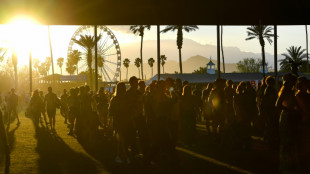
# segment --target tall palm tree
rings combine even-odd
[[[298,47],[292,46],[285,50],[289,53],[281,54],[286,57],[280,61],[280,69],[283,71],[292,71],[293,73],[293,69],[294,67],[297,68],[303,65],[303,64],[307,62],[302,59],[305,59],[307,56],[307,54],[303,52],[307,51],[305,49],[301,50],[301,46]],[[296,69],[295,70],[296,72]]]
[[[70,59],[70,62],[76,66],[77,76],[79,72],[78,71],[78,64],[81,59],[82,59],[81,54],[82,54],[81,52],[77,50],[73,50],[73,51],[69,53],[68,58],[69,61]]]
[[[155,61],[152,57],[148,59],[148,63],[152,70],[152,78],[153,76],[153,66]]]
[[[57,59],[57,64],[59,67],[61,71],[61,76],[62,74],[62,67],[64,62],[64,58],[62,57],[61,57]]]
[[[50,68],[52,64],[51,59],[50,57],[46,57],[45,62],[44,66],[45,64],[45,69],[47,73],[48,76],[49,74]]]
[[[223,25],[221,25],[221,32],[220,36],[221,42],[220,40],[221,46],[222,57],[223,65],[223,71],[225,74],[225,61],[224,57],[223,42]]]
[[[132,25],[134,26],[130,26],[130,29],[134,34],[139,33],[139,35],[141,38],[140,54],[141,60],[141,68],[142,80],[143,78],[143,58],[142,53],[143,43],[144,31],[145,29],[150,30],[151,26],[149,25]]]
[[[131,61],[127,58],[126,57],[123,61],[123,64],[126,69],[126,80],[128,80],[128,70],[130,62]]]
[[[17,68],[18,60],[17,55],[15,50],[13,50],[12,57],[12,63],[14,67],[15,81],[15,89],[17,89],[18,83],[18,79]]]
[[[101,35],[100,34],[97,38],[97,40],[95,40],[95,36],[85,35],[80,35],[80,39],[79,40],[73,39],[72,38],[73,42],[74,42],[79,45],[86,50],[87,59],[86,59],[89,72],[90,81],[90,85],[91,89],[93,89],[93,85],[92,70],[92,60],[93,62],[92,50],[95,46],[95,43],[99,41],[101,39]]]
[[[139,79],[140,77],[140,69],[139,69],[141,65],[141,59],[140,58],[136,58],[134,63],[135,65],[138,69],[139,75]]]
[[[164,66],[166,62],[167,58],[165,55],[161,55],[160,58],[160,64],[162,65],[163,69],[163,74],[164,72]]]
[[[76,70],[76,65],[72,64],[69,63],[71,62],[67,62],[66,65],[66,71],[71,75],[73,75]]]
[[[258,25],[252,25],[251,27],[247,27],[247,33],[248,37],[244,40],[251,40],[255,38],[257,38],[259,41],[261,46],[262,52],[262,59],[263,73],[263,77],[265,77],[265,43],[264,39],[266,38],[267,40],[270,44],[272,43],[272,39],[270,39],[274,37],[274,35],[275,34],[271,33],[273,29],[271,26],[265,25],[261,25],[262,24]]]
[[[177,30],[177,46],[179,50],[179,61],[180,71],[181,75],[183,73],[182,68],[182,55],[181,51],[183,43],[183,30],[187,32],[194,31],[197,29],[199,29],[197,25],[168,25],[168,26],[160,32],[165,33],[169,31],[173,31]]]

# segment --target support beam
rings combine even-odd
[[[274,25],[274,74],[276,82],[276,87],[278,87],[278,68],[277,64],[278,62],[277,53],[278,55],[277,46],[278,46],[277,43],[277,25]]]
[[[221,78],[221,75],[220,68],[221,70],[220,65],[220,25],[217,25],[217,66],[218,74],[218,78]]]
[[[160,25],[157,25],[157,62],[158,76],[158,82],[160,79]]]
[[[95,43],[95,90],[97,93],[98,89],[98,63],[97,48],[98,50],[97,45],[97,25],[94,26]],[[91,83],[93,83],[92,81]]]

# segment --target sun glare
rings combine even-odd
[[[17,54],[18,58],[18,64],[23,65],[28,64],[29,52],[32,51],[41,50],[42,44],[46,39],[45,37],[41,37],[43,36],[45,31],[41,28],[45,26],[40,26],[35,20],[29,17],[25,16],[19,16],[14,18],[7,22],[6,29],[6,36],[5,40],[7,41],[8,45],[7,47],[11,50],[15,50]]]

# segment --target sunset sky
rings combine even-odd
[[[19,66],[26,65],[28,64],[29,49],[32,49],[33,58],[38,58],[43,61],[46,57],[50,57],[50,51],[49,47],[47,26],[39,25],[12,25],[0,25],[0,47],[15,47],[19,60]],[[223,26],[224,36],[223,42],[224,46],[238,47],[241,51],[257,53],[261,53],[261,48],[257,39],[249,41],[244,41],[247,36],[246,31],[246,26]],[[306,45],[305,30],[305,26],[278,26],[278,54],[284,53],[289,46],[302,46],[304,49]],[[62,57],[66,58],[69,42],[74,32],[80,26],[50,26],[53,49],[53,54],[54,58]],[[189,33],[184,33],[184,38],[190,39],[201,44],[216,45],[216,26],[199,26],[199,30]],[[140,37],[131,33],[128,26],[108,26],[112,31],[116,37],[120,45],[133,43],[140,42]],[[144,40],[156,40],[156,26],[152,26],[150,31],[145,31],[145,35]],[[176,39],[176,32],[169,32],[161,35],[161,40]],[[273,55],[273,44],[266,43],[266,52]],[[122,52],[122,58],[127,57],[126,52]],[[137,57],[139,57],[139,46],[137,49]],[[165,26],[161,26],[162,30]],[[185,61],[188,57],[184,57]],[[177,52],[177,47],[175,47],[175,48]]]

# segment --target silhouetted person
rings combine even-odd
[[[127,107],[126,105],[127,111],[128,116],[132,119],[134,124],[134,128],[133,129],[129,131],[129,143],[133,151],[134,155],[138,155],[138,151],[136,141],[136,131],[138,131],[139,136],[143,135],[141,131],[142,126],[143,122],[144,119],[142,114],[143,112],[143,95],[138,89],[138,79],[134,76],[133,76],[129,79],[130,87],[126,92]]]
[[[65,89],[64,88],[63,93],[60,98],[61,105],[60,110],[61,115],[65,118],[65,119],[64,123],[67,124],[68,116],[68,110],[69,112],[68,103],[68,99],[69,95],[67,94],[67,90]]]
[[[226,87],[224,88],[225,100],[225,115],[228,125],[232,124],[232,123],[234,120],[234,115],[233,102],[233,98],[235,94],[236,91],[232,88],[233,82],[231,80],[227,80],[226,83]]]
[[[127,104],[125,96],[126,92],[126,87],[124,83],[123,82],[119,82],[116,87],[115,95],[111,100],[109,107],[109,115],[113,117],[114,123],[114,128],[118,139],[117,144],[117,150],[116,155],[115,162],[120,163],[124,162],[125,160],[128,165],[131,161],[128,154],[128,133],[132,128],[133,124],[131,119],[126,113],[126,109],[125,105]]]
[[[79,89],[77,88],[71,88],[70,90],[70,94],[68,98],[68,104],[69,110],[68,115],[69,123],[70,121],[69,131],[68,135],[72,135],[74,134],[74,130],[76,121],[76,118],[79,112],[79,106],[78,95]]]
[[[15,93],[15,89],[13,88],[12,87],[10,95],[8,97],[8,105],[7,103],[8,111],[8,127],[10,124],[12,116],[15,118],[17,118],[17,125],[21,124],[20,123],[20,122],[17,111],[18,101],[18,97]]]
[[[33,93],[32,97],[31,97],[29,105],[29,109],[33,117],[35,128],[38,128],[39,124],[39,120],[41,115],[42,109],[44,106],[43,100],[42,99],[39,95],[39,91],[37,90],[36,89]]]
[[[225,114],[225,97],[224,92],[225,82],[227,82],[223,79],[217,79],[214,83],[213,88],[210,94],[209,99],[209,103],[211,104],[212,112],[212,119],[214,124],[213,125],[213,130],[215,130],[219,129],[219,140],[222,140],[222,136],[225,117],[224,112]]]
[[[206,122],[206,128],[207,132],[210,136],[211,133],[211,129],[210,129],[212,118],[213,120],[212,108],[212,104],[210,100],[209,102],[209,97],[212,89],[213,87],[213,83],[208,83],[204,92],[206,94],[202,95],[206,97],[205,98],[203,102],[203,109],[204,115]]]
[[[10,156],[10,150],[8,142],[7,134],[5,128],[3,120],[3,117],[1,109],[0,110],[0,142],[2,145],[0,146],[5,148],[3,150],[5,154],[5,159],[7,164],[8,162],[8,161],[10,157],[9,154]],[[8,170],[7,168],[6,170]]]
[[[42,114],[46,125],[47,127],[49,123],[47,121],[46,114],[46,110],[44,104],[43,106],[42,104],[41,109],[40,119],[39,119],[42,124],[42,116],[41,118]],[[44,98],[43,91],[39,91],[39,95],[42,101],[44,102]]]
[[[310,154],[310,106],[310,93],[307,92],[308,88],[308,84],[310,80],[308,80],[304,77],[299,77],[297,83],[297,90],[296,97],[298,104],[300,108],[301,116],[301,124],[299,127],[299,136],[298,134],[299,143],[298,147],[300,173],[310,173],[310,164],[309,160]]]
[[[55,93],[52,92],[52,87],[48,87],[48,94],[45,95],[44,106],[46,106],[47,115],[48,115],[51,128],[52,131],[56,131],[55,128],[55,123],[56,109],[60,102]]]
[[[265,83],[267,84],[263,97],[262,96],[261,112],[266,125],[266,132],[265,139],[269,142],[272,149],[277,149],[278,147],[278,133],[279,115],[275,105],[277,98],[277,91],[275,88],[275,80],[273,77],[269,76],[266,79]]]
[[[300,123],[300,119],[301,117],[299,112],[300,108],[296,99],[295,94],[295,84],[297,80],[296,76],[291,74],[287,74],[282,77],[283,81],[283,84],[280,90],[278,99],[275,106],[281,110],[279,127],[280,133],[280,163],[279,165],[280,169],[280,173],[298,173],[297,166],[298,157],[297,145],[298,137],[297,139],[298,131],[298,127]]]
[[[236,130],[235,144],[238,148],[244,148],[249,146],[250,138],[249,130],[250,126],[249,121],[249,116],[246,109],[247,102],[247,97],[245,92],[246,90],[246,83],[244,82],[240,82],[238,86],[236,91],[236,95],[234,97],[234,102],[235,120],[235,132]]]
[[[102,87],[99,89],[99,93],[94,97],[96,101],[97,112],[99,117],[100,122],[105,126],[103,127],[109,127],[107,126],[108,120],[107,122],[108,118],[107,119],[108,115],[108,96],[106,95],[104,87]]]
[[[181,100],[181,125],[183,140],[186,145],[194,145],[195,132],[196,126],[195,107],[196,107],[195,103],[195,99],[193,95],[192,94],[191,88],[189,85],[185,85],[183,89],[183,92]]]

